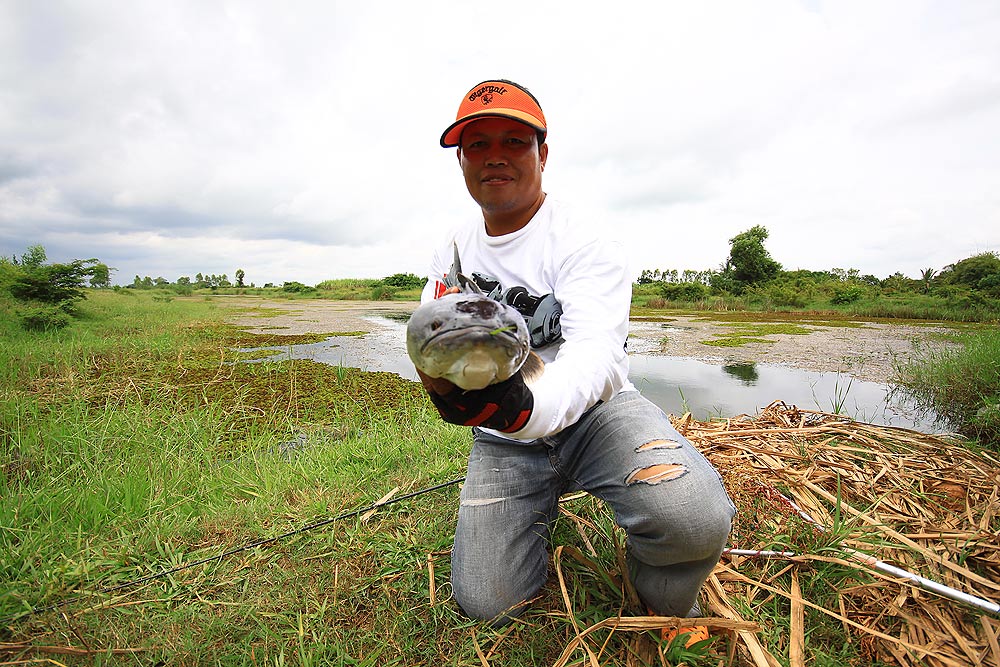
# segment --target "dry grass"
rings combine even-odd
[[[976,453],[946,438],[854,422],[837,415],[799,410],[776,402],[755,418],[745,416],[718,422],[696,422],[686,415],[675,424],[718,467],[741,513],[734,530],[734,543],[747,550],[767,548],[766,544],[739,544],[740,540],[767,534],[764,524],[783,514],[779,524],[799,522],[813,532],[819,548],[787,559],[787,567],[763,580],[759,558],[725,557],[708,583],[709,610],[729,618],[741,617],[731,601],[738,598],[752,608],[755,601],[776,596],[788,600],[794,617],[804,605],[838,621],[875,658],[897,665],[1000,665],[997,615],[976,618],[966,606],[915,587],[911,583],[872,570],[865,554],[987,601],[1000,597],[1000,461],[988,453]],[[870,582],[834,591],[835,604],[815,602],[795,592],[799,572],[825,562],[874,574]],[[778,664],[748,635],[743,635],[745,652],[756,665]],[[792,617],[789,648],[802,642],[803,627]],[[800,512],[827,529],[823,530],[801,519]],[[773,511],[760,513],[761,501]],[[777,533],[789,527],[775,524]]]
[[[989,454],[973,452],[948,438],[855,422],[838,415],[802,410],[775,402],[756,417],[743,416],[719,422],[697,422],[687,415],[673,422],[715,464],[739,509],[731,545],[702,592],[703,619],[686,619],[632,615],[639,606],[623,573],[623,535],[611,536],[619,567],[601,563],[611,519],[589,511],[598,501],[587,499],[583,508],[570,510],[584,493],[564,500],[561,512],[579,534],[580,546],[557,546],[552,558],[558,588],[551,587],[525,622],[537,626],[556,619],[568,629],[568,640],[552,666],[655,665],[662,667],[679,664],[769,667],[826,664],[933,666],[1000,665],[997,615],[970,607],[871,567],[876,559],[988,602],[1000,598],[1000,463]],[[680,663],[667,646],[652,640],[650,631],[682,625],[704,624],[725,639]],[[594,609],[580,610],[580,571],[592,572],[591,591],[604,586],[608,599],[619,600],[618,613],[595,618]],[[517,631],[486,637],[483,646],[474,642],[480,665],[502,664],[501,655],[522,636]],[[852,644],[852,658],[814,657],[832,641]],[[766,558],[746,552],[777,549],[785,553]],[[436,553],[428,557],[428,574],[433,582]]]

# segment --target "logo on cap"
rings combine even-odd
[[[492,103],[494,93],[502,95],[508,92],[504,86],[486,85],[471,93],[469,97],[469,101],[472,102],[481,96],[483,105],[488,105]]]

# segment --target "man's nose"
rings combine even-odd
[[[497,150],[494,150],[486,157],[485,164],[490,167],[504,166],[508,164],[508,158],[501,152]]]

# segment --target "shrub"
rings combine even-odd
[[[69,325],[72,319],[69,309],[62,304],[39,304],[41,305],[19,309],[19,314],[23,328],[33,331],[44,331],[63,328]]]
[[[382,282],[387,285],[398,288],[407,289],[421,287],[425,284],[426,280],[411,273],[397,273],[383,279]]]
[[[374,287],[371,291],[370,299],[374,301],[385,300],[391,300],[395,292],[395,290],[391,287],[385,284]]]
[[[847,284],[834,287],[834,293],[830,300],[832,304],[839,305],[854,303],[865,297],[865,289],[861,285],[855,284]]]
[[[50,304],[55,304],[86,298],[82,288],[90,270],[82,260],[76,260],[68,264],[53,264],[27,268],[14,278],[9,288],[10,294],[21,301],[38,301]]]
[[[662,283],[660,290],[661,296],[668,300],[693,302],[704,298],[709,293],[709,288],[701,283],[685,282],[680,283]]]
[[[762,291],[763,296],[775,306],[803,308],[808,304],[808,292],[797,289],[793,286],[785,284],[768,284]]]

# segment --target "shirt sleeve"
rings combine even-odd
[[[567,257],[558,268],[558,277],[554,292],[563,309],[561,320],[563,341],[554,360],[547,365],[541,378],[530,386],[535,400],[532,416],[521,430],[505,435],[521,440],[535,439],[556,433],[576,422],[585,411],[601,400],[608,400],[628,385],[628,360],[625,348],[631,299],[631,283],[621,243],[592,240]]]
[[[445,266],[441,258],[441,252],[439,247],[433,253],[427,281],[422,291],[420,301],[424,303],[431,301],[439,297],[444,290],[445,286],[443,281],[446,274],[449,269],[450,265]]]

